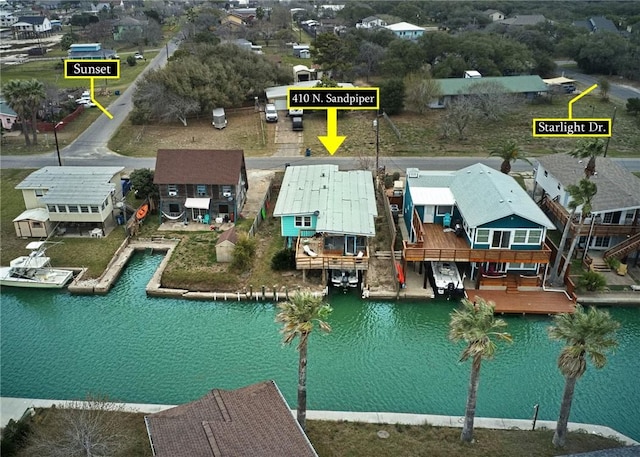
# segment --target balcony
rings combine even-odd
[[[305,238],[299,237],[296,243],[296,269],[301,270],[319,269],[322,270],[334,269],[345,270],[368,270],[369,266],[369,248],[366,247],[360,251],[362,255],[357,253],[346,255],[340,250],[325,249],[324,244],[324,238],[320,237]],[[313,257],[307,253],[303,247],[307,244],[309,252],[317,254]]]
[[[443,227],[437,224],[421,224],[421,241],[412,244],[403,240],[403,256],[406,261],[445,261],[468,262],[498,262],[521,263],[549,263],[551,255],[551,249],[546,245],[540,250],[479,249],[470,249],[465,237],[457,237],[454,232],[444,232]]]
[[[570,233],[572,237],[579,231],[581,236],[609,236],[622,236],[633,235],[640,232],[640,225],[631,223],[623,224],[603,224],[597,216],[592,230],[591,223],[579,224],[579,216],[577,212],[571,222]],[[556,201],[551,199],[546,198],[541,202],[542,209],[553,215],[553,216],[561,225],[561,231],[569,218],[569,212],[560,204]]]

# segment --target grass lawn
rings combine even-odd
[[[307,434],[319,457],[419,457],[423,456],[470,457],[542,457],[562,455],[619,447],[620,443],[611,439],[585,433],[569,433],[566,447],[559,450],[554,448],[551,442],[553,432],[544,430],[532,431],[516,431],[475,429],[474,434],[475,441],[472,445],[460,443],[460,429],[432,427],[428,425],[418,426],[315,421],[307,421]],[[112,455],[116,457],[147,457],[152,455],[144,422],[144,414],[114,412],[120,425],[122,438],[127,443],[120,452]],[[61,433],[58,417],[62,413],[55,409],[40,409],[31,421],[31,429],[57,436]],[[378,438],[377,431],[386,430],[390,436],[385,439]],[[28,457],[24,451],[18,451],[16,457]]]

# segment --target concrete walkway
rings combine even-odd
[[[314,420],[360,422],[392,425],[396,424],[417,425],[428,424],[433,426],[462,428],[465,417],[455,416],[382,412],[358,412],[322,411],[308,410],[307,419]],[[54,405],[61,406],[70,405],[71,401],[0,397],[0,427],[4,427],[10,419],[18,420],[28,413],[29,408],[46,408]],[[533,420],[517,419],[485,418],[475,417],[474,427],[478,428],[508,430],[531,430]],[[606,426],[570,422],[568,427],[570,431],[581,431],[606,437],[612,437],[628,445],[636,445],[640,443]],[[173,405],[122,403],[123,407],[126,411],[146,413],[153,413],[174,407]],[[556,421],[537,420],[536,428],[555,429]],[[291,414],[295,415],[297,411],[293,410]],[[83,402],[72,402],[77,404]]]

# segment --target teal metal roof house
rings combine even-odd
[[[538,274],[549,259],[550,251],[545,246],[546,231],[556,228],[536,204],[513,178],[482,164],[476,164],[457,171],[423,171],[408,168],[405,188],[403,216],[410,240],[405,243],[404,255],[406,261],[436,261],[443,260],[470,263],[471,278],[481,272],[504,273],[517,271],[523,274]]]
[[[369,257],[368,238],[375,236],[375,217],[378,215],[371,171],[339,171],[338,165],[310,165],[287,167],[273,215],[281,219],[281,233],[288,247],[296,247],[296,268],[305,271],[309,269],[322,269],[324,275],[330,269],[351,270],[367,270]]]

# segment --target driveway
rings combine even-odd
[[[586,86],[591,86],[597,83],[600,76],[594,76],[585,74],[581,72],[574,67],[575,63],[574,61],[556,61],[557,65],[557,73],[569,78],[573,79]],[[609,93],[611,97],[627,102],[626,101],[630,98],[640,98],[640,90],[623,82],[617,83],[612,82]],[[571,65],[573,68],[567,68],[566,65]]]

